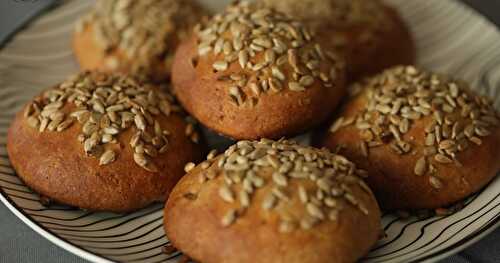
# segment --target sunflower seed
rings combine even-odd
[[[195,163],[189,162],[185,165],[184,170],[187,174],[188,173],[197,165],[193,164]]]
[[[34,128],[38,128],[40,123],[39,119],[33,116],[31,116],[27,118],[27,122],[30,127]]]
[[[308,213],[312,216],[321,220],[322,220],[326,217],[325,216],[322,210],[314,204],[312,203],[307,203],[306,208]]]
[[[288,87],[289,87],[290,90],[295,91],[305,91],[305,89],[300,83],[296,82],[290,82]]]
[[[441,180],[436,177],[432,176],[429,177],[429,182],[433,188],[438,189],[442,188],[443,185],[442,184]]]
[[[227,227],[234,223],[235,220],[237,215],[236,210],[232,209],[231,209],[224,215],[221,221],[221,223],[223,227]]]
[[[136,127],[140,130],[145,131],[146,129],[146,122],[143,115],[141,114],[136,114],[134,118],[134,120]]]
[[[427,163],[425,157],[421,157],[416,163],[414,169],[414,173],[419,176],[425,175],[427,167]]]
[[[288,184],[288,180],[286,176],[280,173],[275,172],[272,176],[273,180],[277,185],[282,186],[287,186]]]
[[[279,229],[278,229],[280,233],[290,233],[294,231],[296,227],[296,226],[293,222],[287,221],[282,221],[279,226]]]
[[[262,203],[262,208],[265,210],[270,210],[276,205],[277,201],[277,200],[276,196],[272,194],[268,194],[264,199]]]
[[[106,150],[101,156],[99,161],[99,165],[106,165],[110,163],[115,161],[116,155],[116,153],[115,152],[111,150]]]
[[[228,66],[228,62],[224,61],[217,61],[213,64],[213,68],[217,71],[223,71],[227,70],[229,65]]]
[[[227,185],[222,185],[219,189],[219,191],[218,192],[220,197],[225,201],[231,203],[235,201],[233,192],[231,190]]]
[[[59,132],[63,131],[70,127],[73,123],[73,120],[72,119],[68,119],[62,122],[57,126],[56,130]]]
[[[437,162],[445,164],[452,163],[453,161],[449,158],[446,156],[442,154],[436,154],[434,157],[434,158]]]

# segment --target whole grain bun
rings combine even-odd
[[[188,124],[180,113],[180,108],[173,103],[172,96],[148,84],[143,84],[132,78],[117,74],[107,74],[95,72],[83,72],[44,92],[32,100],[16,116],[8,132],[7,149],[11,163],[23,181],[35,191],[55,201],[90,210],[100,210],[116,212],[124,212],[139,209],[153,202],[165,200],[171,189],[184,173],[183,168],[186,163],[203,157],[203,147],[198,144],[199,138],[192,124]]]
[[[454,80],[449,77],[421,70],[412,66],[392,68],[377,76],[355,85],[352,90],[358,92],[350,98],[320,145],[333,149],[337,149],[368,172],[370,176],[366,180],[375,193],[381,206],[390,209],[401,209],[439,208],[460,200],[479,190],[494,178],[500,167],[499,156],[500,133],[498,115],[488,98],[474,94],[466,83]]]
[[[80,20],[76,28],[73,41],[73,50],[82,69],[89,70],[118,71],[135,74],[139,73],[144,74],[157,81],[162,81],[169,77],[173,55],[180,41],[190,34],[192,28],[201,18],[205,11],[192,0],[149,0],[141,1],[119,0],[110,0],[106,1],[98,1],[92,11]]]
[[[215,16],[209,21],[199,26],[194,35],[180,45],[174,60],[172,77],[174,90],[179,100],[189,112],[207,127],[226,136],[237,139],[278,138],[303,132],[325,120],[336,107],[344,92],[344,62],[334,53],[324,51],[321,47],[301,24],[280,13],[264,8],[259,8],[247,2],[231,5],[222,13]]]
[[[213,263],[235,262],[244,263],[288,263],[355,262],[365,254],[378,239],[380,231],[380,212],[376,201],[370,190],[357,175],[365,175],[364,171],[357,170],[353,164],[343,157],[324,150],[300,146],[293,142],[282,140],[277,142],[264,139],[260,141],[240,141],[218,157],[213,152],[208,155],[207,160],[194,168],[194,164],[186,166],[188,173],[172,191],[165,208],[164,223],[166,234],[175,247],[198,262]]]
[[[327,44],[326,48],[334,49],[345,54],[347,61],[347,76],[350,81],[380,72],[384,69],[393,66],[403,64],[414,64],[416,56],[415,45],[409,30],[404,21],[395,9],[378,0],[367,1],[363,0],[258,0],[259,3],[298,18],[313,30],[319,37],[319,42]]]

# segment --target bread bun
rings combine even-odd
[[[165,200],[171,189],[184,173],[183,168],[186,163],[200,158],[204,149],[199,143],[199,138],[192,125],[186,122],[178,106],[174,104],[172,96],[151,85],[140,83],[136,79],[118,74],[107,74],[96,72],[83,72],[44,92],[32,100],[16,116],[8,132],[7,147],[10,161],[20,177],[27,185],[40,194],[58,202],[90,210],[124,212],[139,209],[153,202]]]
[[[190,113],[207,127],[226,136],[236,139],[276,138],[293,135],[307,130],[322,122],[333,112],[344,92],[344,61],[334,53],[324,51],[321,46],[300,23],[283,14],[264,8],[258,8],[247,1],[228,6],[225,11],[200,26],[195,34],[181,44],[175,56],[173,68],[173,88],[179,100]]]
[[[391,68],[381,74],[365,81],[354,85],[353,90],[358,92],[349,100],[325,137],[321,145],[333,149],[337,149],[370,173],[367,182],[374,191],[381,206],[388,209],[406,209],[439,208],[460,200],[479,190],[495,177],[500,167],[498,160],[499,153],[500,133],[498,115],[488,98],[474,94],[466,83],[454,80],[449,77],[418,69],[412,66]]]
[[[212,152],[205,161],[193,168],[194,164],[187,166],[188,173],[173,190],[166,204],[164,219],[166,234],[174,246],[198,262],[213,263],[235,262],[244,263],[288,263],[355,262],[365,254],[378,239],[380,231],[380,212],[376,201],[370,190],[357,175],[366,175],[343,157],[324,150],[301,146],[291,141],[272,141],[264,139],[260,141],[240,141],[218,156]]]

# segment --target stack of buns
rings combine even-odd
[[[9,130],[8,151],[12,164],[25,183],[41,195],[57,202],[91,210],[121,212],[137,210],[154,202],[166,200],[164,223],[166,234],[176,248],[199,262],[355,262],[362,258],[377,241],[381,230],[380,209],[434,209],[453,204],[479,190],[494,178],[499,168],[497,145],[500,141],[499,116],[488,98],[475,94],[465,82],[414,66],[416,53],[411,34],[396,10],[378,0],[264,0],[235,2],[217,14],[211,15],[193,0],[111,0],[98,2],[95,8],[78,23],[74,36],[73,47],[82,71],[36,96],[18,113]],[[197,128],[197,123],[236,142],[220,154],[207,148]],[[314,129],[314,148],[286,139]]]

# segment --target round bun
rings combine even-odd
[[[172,80],[174,90],[179,100],[189,112],[207,127],[226,136],[237,139],[278,138],[303,132],[325,120],[334,110],[345,91],[344,80],[344,62],[334,53],[324,51],[321,47],[301,24],[280,13],[264,8],[258,8],[247,1],[227,7],[224,13],[216,15],[209,21],[199,26],[193,36],[181,44],[174,59]]]
[[[164,222],[166,234],[175,247],[197,261],[209,263],[237,262],[242,263],[299,263],[344,262],[355,262],[365,254],[378,239],[380,231],[380,212],[373,193],[357,175],[365,175],[365,171],[357,170],[354,164],[343,157],[324,150],[300,146],[296,143],[283,140],[273,141],[263,139],[259,141],[241,141],[231,147],[223,154],[216,157],[213,152],[208,155],[207,160],[193,168],[194,164],[187,166],[188,173],[172,191],[165,208]]]
[[[92,11],[80,20],[76,28],[73,41],[73,50],[82,69],[87,70],[117,71],[136,74],[141,73],[157,81],[166,80],[169,76],[174,52],[179,42],[189,35],[194,25],[198,23],[204,12],[193,0],[160,0],[150,1],[108,0],[110,1],[98,1]]]
[[[9,157],[14,168],[25,183],[37,192],[57,202],[91,210],[123,212],[139,209],[155,201],[164,201],[170,191],[184,173],[183,168],[187,162],[201,159],[203,148],[198,145],[199,138],[192,124],[187,123],[179,112],[180,108],[174,104],[171,96],[150,85],[141,83],[132,78],[116,74],[109,74],[94,72],[85,72],[70,78],[61,84],[47,90],[27,104],[22,111],[17,114],[8,132],[7,146]]]
[[[345,54],[347,61],[347,75],[349,80],[356,80],[368,75],[376,74],[389,67],[402,64],[414,64],[416,55],[415,45],[408,28],[403,20],[395,9],[378,0],[367,1],[363,0],[259,0],[260,3],[300,19],[316,33],[322,43],[328,44],[325,48],[335,49]]]
[[[446,76],[423,71],[412,66],[393,68],[352,87],[355,94],[351,97],[323,140],[322,145],[337,150],[368,171],[369,176],[366,180],[375,193],[381,206],[388,209],[406,209],[439,208],[460,200],[477,191],[495,177],[500,167],[499,156],[500,131],[498,115],[488,98],[476,95],[471,91],[466,83],[453,80]]]

